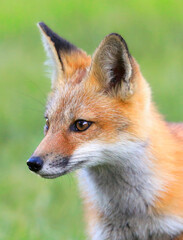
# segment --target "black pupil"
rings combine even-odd
[[[79,130],[82,129],[83,129],[89,124],[85,121],[79,121],[78,124]]]

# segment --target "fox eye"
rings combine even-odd
[[[46,123],[44,127],[44,134],[46,134],[49,128],[49,121],[47,117],[44,119],[46,119]]]
[[[84,120],[77,120],[73,125],[72,124],[70,128],[71,130],[72,131],[77,132],[81,132],[86,130],[91,126],[92,122]]]

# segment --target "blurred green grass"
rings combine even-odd
[[[61,239],[66,240],[78,240],[85,239],[81,202],[77,188],[74,175],[67,176],[53,180],[44,180],[30,173],[27,168],[25,163],[43,136],[42,130],[44,123],[43,114],[46,95],[50,87],[50,82],[44,75],[43,64],[45,57],[36,25],[37,21],[44,21],[59,34],[90,53],[92,53],[104,36],[112,32],[118,32],[125,38],[132,54],[140,64],[142,72],[153,88],[153,97],[159,109],[169,121],[183,121],[183,70],[182,66],[183,60],[183,13],[183,1],[168,0],[110,1],[96,1],[53,0],[27,1],[22,0],[14,1],[8,1],[2,0],[0,11],[0,159],[1,163],[0,186],[0,239],[7,240],[18,240],[23,239],[38,240],[42,239],[49,240]]]

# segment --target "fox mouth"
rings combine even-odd
[[[67,174],[67,171],[65,171],[61,173],[49,174],[41,174],[39,175],[43,178],[49,179],[53,179],[64,175]]]
[[[47,172],[45,173],[41,171],[42,172],[37,173],[43,178],[49,179],[53,179],[67,174],[80,168],[86,161],[81,161],[67,169],[63,170],[59,172],[58,173],[58,168],[57,170],[54,174],[54,172],[49,172],[51,173]]]

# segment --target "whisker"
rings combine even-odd
[[[68,176],[70,186],[72,186],[73,182],[74,184],[73,176],[69,173],[68,175],[67,173],[67,178]]]
[[[42,106],[45,107],[45,103],[44,103],[39,99],[32,96],[28,94],[26,94],[23,92],[18,92],[23,96],[31,99],[37,103],[38,103]]]
[[[33,83],[39,91],[44,99],[46,100],[47,96],[47,95],[38,84],[37,82],[33,80],[28,80]]]
[[[29,107],[27,107],[26,110],[28,110],[36,112],[41,113],[41,116],[43,114],[43,110],[33,108]]]

